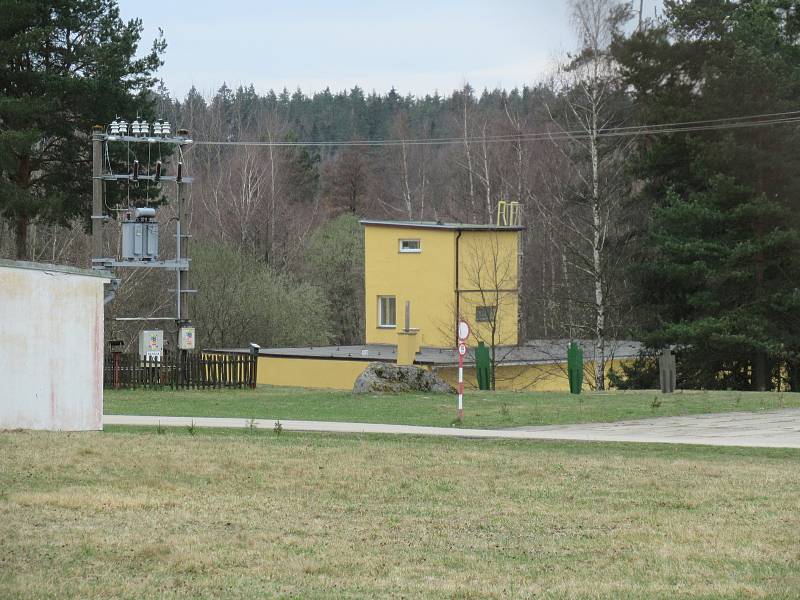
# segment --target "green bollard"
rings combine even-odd
[[[583,364],[583,352],[579,345],[574,341],[569,344],[567,358],[568,374],[570,393],[575,394],[580,394],[584,375]]]
[[[489,390],[491,387],[491,360],[489,350],[485,345],[484,342],[478,342],[478,346],[475,350],[476,372],[479,389],[484,390]]]

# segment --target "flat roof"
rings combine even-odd
[[[357,360],[369,362],[394,362],[396,358],[396,346],[385,344],[369,344],[371,345],[302,347],[280,348],[262,348],[258,351],[260,356],[292,358],[307,358],[345,360]],[[250,349],[238,348],[229,349],[211,348],[204,351],[212,353],[216,352],[225,353],[250,354]]]
[[[495,346],[496,360],[498,364],[507,366],[541,364],[567,363],[567,352],[570,340],[566,339],[537,339],[520,346]],[[415,357],[415,363],[436,366],[457,366],[458,361],[455,349],[422,347]],[[606,340],[606,360],[636,357],[644,347],[640,342],[625,340]],[[585,361],[593,360],[594,352],[594,340],[575,340],[583,351]],[[475,361],[474,353],[476,345],[469,344],[464,359],[465,364],[472,366]]]
[[[500,226],[492,224],[447,223],[439,221],[401,221],[363,219],[359,222],[363,225],[371,225],[376,226],[446,230],[461,231],[523,231],[526,229],[521,226]]]
[[[85,269],[66,265],[58,265],[46,263],[0,259],[0,267],[14,268],[49,272],[53,272],[109,279],[113,278],[112,274],[106,271],[102,270]]]
[[[333,360],[353,360],[369,362],[396,362],[396,345],[380,344],[336,346],[281,348],[262,348],[259,352],[260,356],[291,358]],[[567,361],[567,351],[570,340],[564,339],[531,340],[523,346],[499,346],[495,349],[498,363],[504,365],[521,365],[563,363]],[[442,348],[422,347],[415,357],[414,364],[444,367],[458,365],[456,349]],[[607,359],[630,358],[636,357],[643,348],[641,342],[625,340],[606,340]],[[591,360],[594,352],[592,340],[576,340],[583,351],[585,360]],[[249,354],[251,350],[242,348],[222,349],[211,348],[204,351],[222,353]],[[465,361],[468,366],[474,365],[474,346],[469,346]]]

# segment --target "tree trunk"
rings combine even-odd
[[[766,391],[768,380],[767,357],[765,352],[757,351],[753,359],[752,378],[752,385],[756,391]],[[755,258],[755,294],[757,305],[763,306],[765,271],[766,258],[762,247],[757,252]],[[766,232],[763,223],[756,218],[754,230],[758,242],[760,243],[764,240]],[[765,198],[767,188],[763,168],[759,168],[758,175],[758,190]],[[757,138],[757,147],[762,147],[762,136],[759,132]]]
[[[590,142],[592,169],[592,206],[593,228],[593,269],[595,304],[595,357],[595,384],[597,390],[604,390],[605,352],[605,305],[601,256],[604,224],[602,218],[599,189],[599,161],[596,135],[598,131],[594,120]]]
[[[409,175],[407,157],[407,152],[405,140],[403,138],[401,146],[402,164],[402,169],[403,198],[407,214],[409,220],[413,220],[413,213],[412,196],[409,181]]]
[[[272,130],[268,130],[269,147],[270,177],[270,197],[268,207],[267,223],[265,229],[265,263],[270,264],[274,259],[273,255],[274,231],[274,223],[276,212],[276,184],[275,179],[276,175],[275,168],[275,161]]]
[[[470,211],[471,211],[469,222],[475,222],[476,216],[476,205],[472,161],[472,157],[468,140],[467,104],[465,98],[464,103],[463,121],[464,141],[467,163],[467,168],[469,188]]]
[[[573,313],[572,294],[568,266],[568,259],[566,253],[562,247],[561,252],[561,263],[563,282],[564,298],[563,303],[565,307],[566,320],[567,326],[566,331],[567,337],[571,340],[575,337],[574,324],[576,321]],[[553,289],[555,289],[555,269],[553,269]]]
[[[639,6],[638,17],[638,24],[637,31],[641,31],[643,23],[643,0],[640,0]]]
[[[485,196],[486,210],[486,223],[492,223],[492,203],[491,201],[492,193],[490,181],[490,170],[488,152],[486,137],[486,123],[484,123],[483,132],[482,143],[483,161],[484,173],[483,177],[485,184],[486,198]]]
[[[800,366],[797,362],[790,360],[787,364],[787,370],[789,390],[796,393],[800,391]]]
[[[766,391],[768,378],[767,367],[767,358],[765,352],[760,351],[755,353],[753,360],[753,372],[752,384],[755,391]]]
[[[494,330],[492,331],[491,342],[491,367],[490,371],[491,375],[490,388],[491,392],[496,390],[496,351],[497,347]],[[496,318],[496,312],[495,314],[495,320]]]
[[[19,260],[29,260],[28,245],[28,229],[30,222],[30,216],[23,210],[17,213],[15,224],[15,244],[16,258]],[[14,178],[16,183],[20,188],[27,189],[30,185],[32,167],[30,157],[24,155],[20,160],[17,173]]]
[[[28,235],[29,217],[23,213],[17,215],[15,222],[15,240],[16,260],[29,260],[28,247]]]

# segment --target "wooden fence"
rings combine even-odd
[[[117,389],[124,388],[132,389],[141,388],[201,389],[214,388],[255,388],[257,377],[257,358],[250,355],[240,354],[176,353],[172,352],[163,354],[160,360],[153,358],[144,358],[134,353],[106,353],[104,364],[104,387]]]

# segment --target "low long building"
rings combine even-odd
[[[265,385],[351,390],[356,379],[371,362],[397,362],[397,345],[372,344],[368,345],[261,349],[259,353],[257,383]],[[569,340],[535,340],[521,346],[497,348],[498,363],[495,387],[500,390],[569,391],[566,360]],[[457,375],[457,355],[455,349],[423,347],[415,353],[413,364],[434,371],[451,384],[455,384]],[[609,359],[606,364],[607,373],[612,367],[618,369],[621,362],[633,360],[642,349],[642,344],[634,341],[608,341]],[[467,388],[478,388],[473,350],[469,349],[465,361],[464,379]],[[250,354],[250,349],[209,349],[209,353]],[[592,342],[588,340],[578,340],[586,356],[591,356]],[[588,360],[585,364],[588,385],[594,371],[594,363]]]

